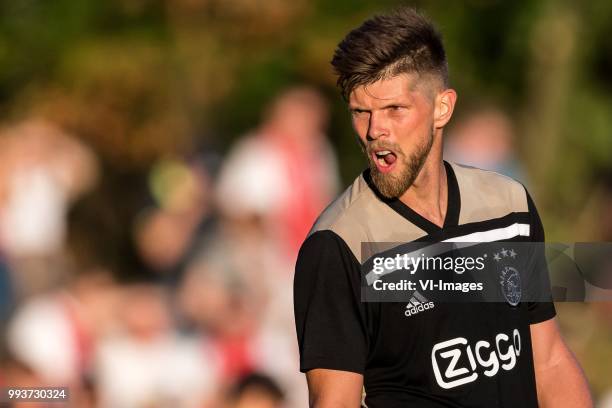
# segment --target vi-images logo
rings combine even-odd
[[[411,297],[409,302],[406,306],[406,309],[404,313],[406,317],[412,316],[420,312],[434,308],[434,302],[429,301],[422,295],[416,290]]]
[[[488,377],[493,377],[499,372],[500,368],[506,371],[512,370],[515,366],[521,351],[521,338],[518,329],[514,329],[510,337],[504,333],[495,334],[494,345],[485,340],[478,341],[474,346],[470,345],[467,339],[460,337],[438,343],[433,346],[431,357],[435,377],[439,386],[445,389],[449,389],[475,381],[478,377],[480,372]]]

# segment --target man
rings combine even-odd
[[[457,93],[448,87],[447,63],[440,36],[429,21],[411,9],[402,9],[388,15],[373,17],[351,32],[338,46],[332,64],[339,76],[338,83],[349,104],[353,124],[370,167],[321,215],[300,250],[294,281],[294,302],[301,370],[307,374],[311,407],[358,407],[365,391],[364,404],[371,408],[426,407],[592,407],[584,375],[559,334],[552,302],[491,303],[486,305],[438,303],[417,313],[406,313],[406,304],[361,302],[361,244],[365,242],[438,242],[449,240],[475,239],[479,241],[544,241],[543,229],[534,205],[521,183],[494,173],[442,161],[442,134],[453,113]],[[462,344],[439,353],[440,348],[452,344]],[[499,363],[503,355],[511,359],[511,363]]]
[[[253,132],[244,137],[235,145],[221,171],[217,197],[224,214],[235,221],[247,222],[253,219],[257,219],[279,248],[278,252],[293,264],[300,246],[318,214],[339,190],[335,156],[324,134],[328,119],[327,102],[317,90],[306,86],[295,86],[282,91],[267,109],[263,123]]]

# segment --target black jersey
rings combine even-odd
[[[362,302],[362,242],[437,242],[465,238],[478,242],[507,241],[544,242],[542,224],[529,195],[520,183],[496,173],[445,162],[448,183],[448,206],[443,228],[436,226],[398,200],[384,200],[377,193],[366,171],[335,201],[322,213],[300,250],[294,281],[294,305],[302,373],[317,367],[355,372],[364,375],[365,403],[369,408],[424,407],[537,407],[537,399],[529,325],[551,319],[556,313],[551,302],[491,303],[435,303],[416,292],[409,303]]]

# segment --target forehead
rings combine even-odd
[[[418,81],[418,77],[413,74],[401,74],[391,78],[379,80],[370,84],[361,85],[356,87],[351,93],[349,97],[349,102],[351,106],[370,106],[387,105],[391,103],[414,103],[418,100],[426,98],[426,87],[422,81]]]

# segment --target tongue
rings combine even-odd
[[[396,161],[396,157],[394,154],[390,153],[384,156],[384,158],[385,162],[389,165],[390,165]]]

